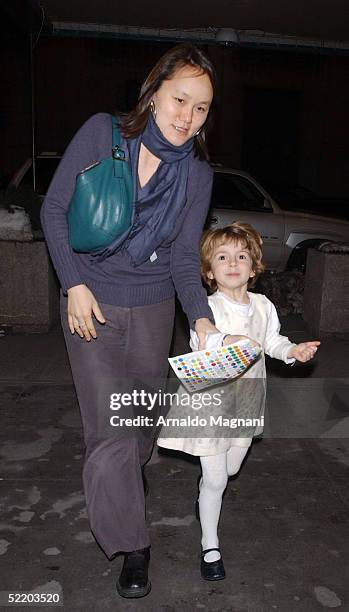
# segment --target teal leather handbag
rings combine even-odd
[[[75,189],[69,205],[67,217],[68,224],[69,242],[74,251],[97,254],[101,252],[112,243],[114,248],[126,239],[132,227],[134,214],[133,195],[133,182],[129,163],[125,159],[125,153],[120,147],[120,135],[116,119],[111,116],[112,128],[112,153],[111,157],[95,163],[83,170],[77,175]]]

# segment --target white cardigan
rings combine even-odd
[[[274,305],[265,295],[247,292],[250,302],[249,304],[239,304],[234,302],[219,290],[207,299],[214,316],[216,327],[223,333],[217,334],[208,334],[206,345],[207,350],[213,350],[222,345],[223,337],[227,334],[248,336],[261,344],[265,354],[283,361],[288,364],[294,363],[295,359],[289,359],[286,354],[294,344],[289,341],[287,337],[280,335],[280,322]],[[198,340],[196,332],[190,329],[190,345],[193,351],[198,350]]]
[[[207,338],[206,347],[209,351],[222,345],[223,336],[227,334],[247,336],[260,343],[263,350],[258,360],[239,378],[224,384],[220,390],[224,389],[224,397],[223,406],[219,409],[233,417],[248,417],[260,418],[264,415],[266,384],[266,374],[264,353],[281,360],[288,364],[294,363],[296,359],[289,359],[287,355],[289,350],[294,344],[289,341],[287,337],[280,335],[280,323],[274,306],[270,300],[263,295],[248,292],[250,303],[246,305],[235,303],[223,293],[218,291],[207,299],[214,316],[216,327],[220,330],[219,334],[210,334]],[[157,442],[159,446],[185,452],[194,455],[213,455],[227,451],[232,445],[248,446],[251,441],[251,437],[262,434],[263,426],[258,426],[252,430],[234,430],[234,437],[229,437],[230,433],[224,435],[224,431],[219,427],[215,433],[212,428],[208,429],[210,437],[199,437],[200,431],[194,430],[197,437],[193,438],[185,437],[179,437],[180,431],[176,432],[175,428],[163,427]],[[177,406],[172,406],[167,416],[171,418],[182,417],[189,413],[190,409]],[[198,350],[198,339],[196,333],[191,331],[190,345],[193,350]],[[186,393],[182,385],[177,392],[181,395]],[[203,415],[203,410],[198,413]],[[169,433],[174,437],[168,437]],[[249,381],[245,379],[255,379]]]

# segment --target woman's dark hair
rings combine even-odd
[[[143,131],[147,123],[150,111],[150,103],[154,94],[161,86],[163,81],[171,79],[177,70],[186,66],[192,66],[198,69],[199,74],[207,74],[210,79],[214,94],[216,87],[216,74],[212,63],[200,49],[190,43],[183,43],[172,48],[164,54],[154,66],[142,85],[137,105],[133,110],[128,113],[118,113],[121,123],[121,130],[124,137],[129,138],[134,138]],[[206,120],[198,135],[194,136],[194,150],[196,155],[201,159],[208,159],[208,153],[206,145],[206,136],[212,120],[212,103]]]

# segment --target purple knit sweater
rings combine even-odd
[[[98,113],[90,118],[79,130],[69,145],[53,178],[41,210],[41,221],[52,260],[64,292],[75,285],[86,284],[99,302],[125,307],[141,306],[160,302],[174,296],[176,290],[191,327],[196,319],[203,317],[213,318],[200,277],[199,244],[203,226],[209,205],[212,185],[212,171],[208,163],[195,158],[190,162],[187,192],[187,202],[169,239],[156,250],[157,258],[153,263],[149,260],[138,267],[133,266],[126,251],[119,252],[98,263],[93,256],[74,252],[69,245],[66,215],[71,197],[74,191],[76,175],[86,167],[111,155],[112,137],[110,115],[103,113]]]

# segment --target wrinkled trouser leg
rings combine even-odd
[[[109,558],[119,551],[127,552],[147,547],[150,543],[145,520],[145,504],[141,469],[151,455],[154,440],[152,432],[142,435],[100,437],[98,423],[99,390],[103,380],[109,379],[136,378],[149,381],[166,379],[168,368],[167,360],[171,341],[174,316],[174,299],[167,300],[158,304],[131,308],[123,308],[99,303],[107,324],[103,325],[95,323],[98,338],[89,342],[70,332],[66,316],[67,298],[61,297],[62,324],[83,424],[86,451],[83,478],[90,527],[99,544]]]

